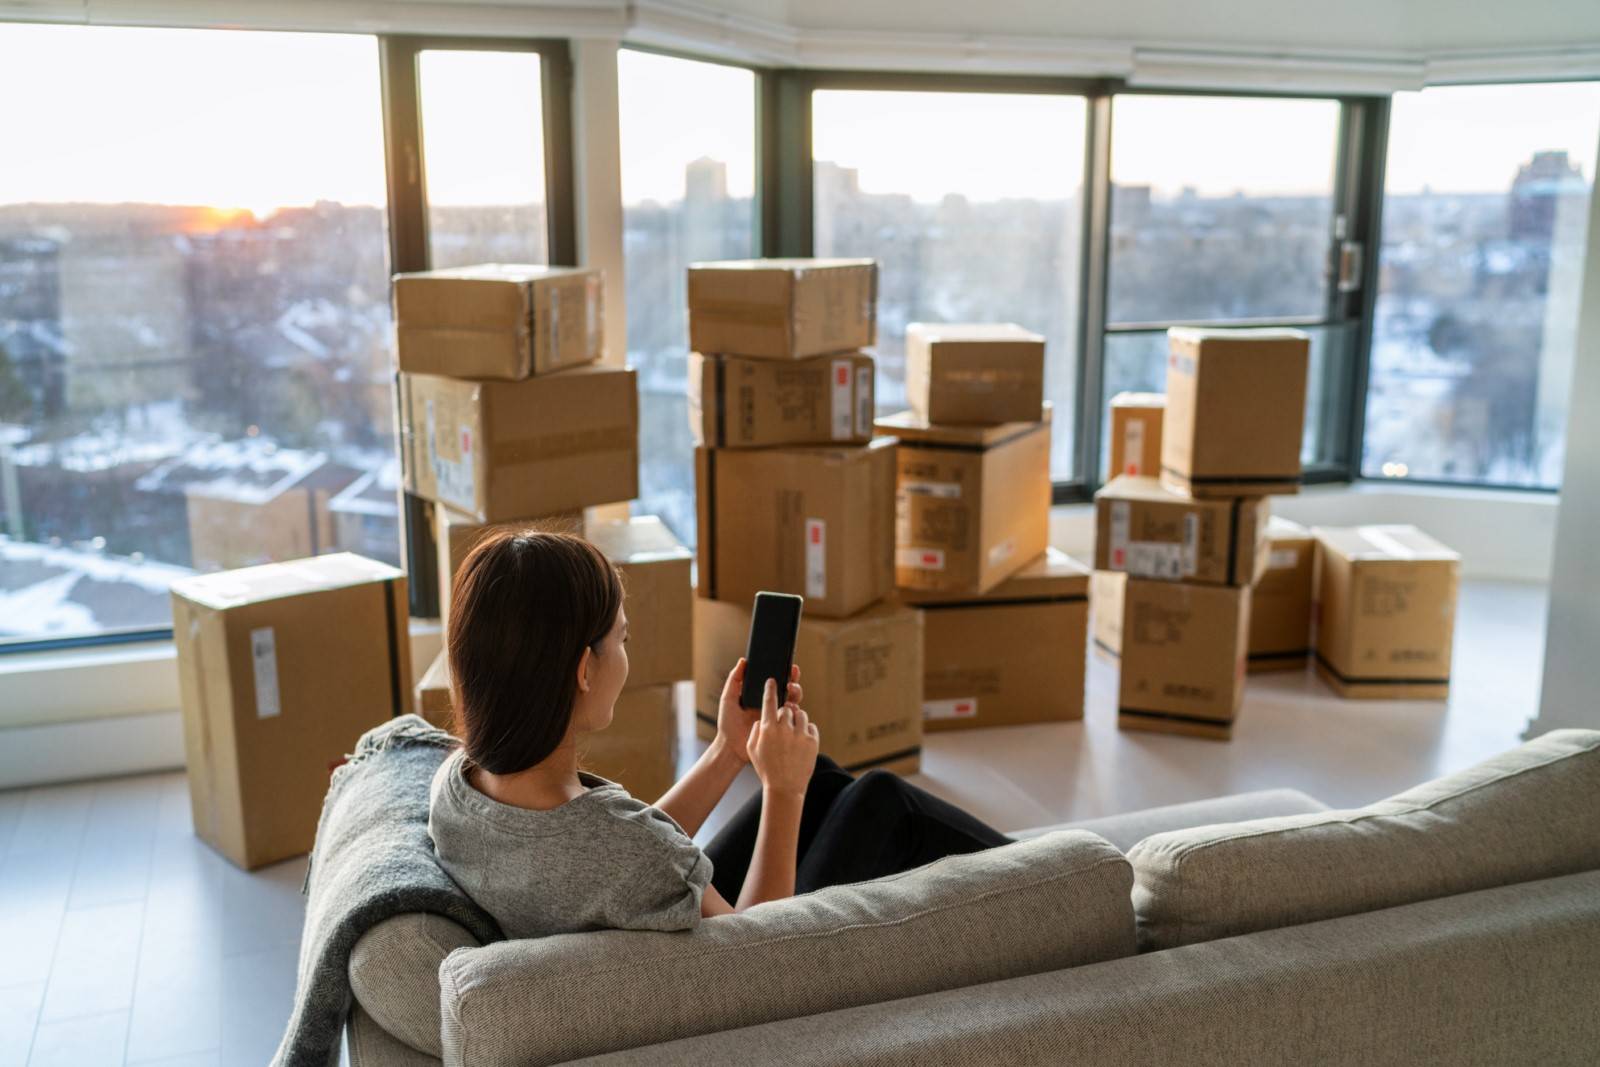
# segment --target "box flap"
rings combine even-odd
[[[1354,562],[1373,561],[1459,561],[1459,554],[1412,525],[1369,525],[1356,527],[1315,527],[1312,532],[1327,550],[1337,553]]]
[[[672,559],[690,560],[692,554],[657,516],[633,516],[627,519],[601,520],[590,522],[585,530],[587,538],[601,550],[609,560],[619,563],[641,563]]]
[[[896,594],[906,603],[921,606],[982,603],[995,601],[1076,599],[1087,597],[1091,572],[1088,567],[1054,546],[1049,546],[1044,553],[984,594],[971,595],[900,589]]]
[[[337,553],[303,559],[188,577],[173,583],[171,592],[203,606],[222,611],[241,605],[404,577],[404,572],[392,566],[351,553]]]
[[[726,270],[731,271],[777,271],[799,273],[814,269],[867,266],[873,265],[875,260],[868,258],[815,258],[791,257],[760,259],[712,261],[695,262],[688,265],[690,271]]]
[[[1052,406],[1047,401],[1043,407],[1043,418],[1037,422],[1015,422],[996,425],[962,425],[932,424],[908,410],[876,419],[875,427],[879,433],[893,436],[905,442],[975,447],[987,449],[1048,427],[1052,417]]]
[[[1046,341],[1043,336],[1014,323],[910,323],[906,330],[908,338],[915,332],[927,344],[952,343],[986,343],[1011,341],[1042,344]]]
[[[1269,539],[1275,542],[1282,541],[1310,541],[1313,537],[1312,531],[1304,525],[1276,514],[1272,514],[1269,519],[1267,533]]]
[[[1141,408],[1164,409],[1166,405],[1166,395],[1163,393],[1126,391],[1118,393],[1112,397],[1109,406],[1114,409],[1119,408]]]

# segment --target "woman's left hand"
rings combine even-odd
[[[741,657],[728,676],[720,699],[718,717],[718,740],[742,762],[749,763],[748,742],[752,726],[760,717],[760,709],[744,709],[739,704],[746,665],[746,659]],[[792,664],[786,699],[779,702],[803,705],[803,690],[799,682],[800,667]]]

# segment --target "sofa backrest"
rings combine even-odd
[[[1131,870],[1116,847],[1085,831],[1065,831],[972,854],[949,857],[901,875],[812,892],[706,921],[685,932],[605,931],[508,942],[451,952],[441,970],[445,1063],[478,1067],[556,1063],[583,1056],[840,1008],[1096,962],[1132,954]]]
[[[352,948],[348,971],[355,1001],[382,1029],[411,1048],[435,1058],[442,1056],[438,968],[451,951],[479,943],[463,926],[441,916],[410,912],[386,920],[370,928]]]
[[[1600,731],[1564,730],[1552,732],[1464,771],[1429,782],[1364,808],[1210,826],[1159,834],[1142,841],[1128,853],[1137,879],[1133,895],[1141,950],[1157,950],[1516,883],[1600,869]]]

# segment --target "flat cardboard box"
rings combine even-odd
[[[598,361],[604,352],[602,272],[596,269],[512,264],[486,264],[396,275],[393,282],[397,359],[401,371],[462,378],[517,380]]]
[[[435,727],[453,733],[457,732],[454,717],[447,649],[441,649],[435,657],[415,687],[415,712]]]
[[[805,709],[819,728],[821,751],[853,773],[879,767],[912,774],[919,770],[922,740],[923,616],[917,609],[887,600],[847,619],[820,619],[803,612],[793,661],[801,667]],[[729,672],[747,647],[752,605],[701,599],[695,603],[695,712],[698,737],[709,741],[715,734],[720,695]]]
[[[1159,477],[1162,445],[1162,434],[1166,397],[1160,393],[1122,392],[1112,398],[1109,406],[1110,428],[1109,439],[1110,443],[1107,480],[1120,475]]]
[[[1049,470],[1050,408],[1046,404],[1044,421],[996,426],[932,426],[909,411],[878,420],[878,431],[899,438],[895,523],[895,583],[904,590],[984,594],[1044,552],[1047,546],[1051,487]]]
[[[1268,561],[1266,569],[1255,583],[1252,596],[1248,668],[1251,673],[1302,670],[1310,660],[1312,646],[1311,625],[1313,610],[1316,543],[1311,531],[1299,524],[1278,516],[1272,516],[1268,525]]]
[[[807,617],[844,618],[889,594],[894,584],[895,441],[879,437],[866,446],[735,450],[696,449],[699,596],[749,606],[758,590],[802,594]]]
[[[864,444],[872,437],[875,414],[874,360],[869,354],[857,352],[788,361],[690,353],[688,380],[689,425],[697,445],[718,448],[741,448],[822,444]]]
[[[694,263],[688,267],[687,288],[690,349],[700,353],[783,359],[797,359],[870,347],[876,340],[877,263],[870,259],[820,259],[792,258]]]
[[[1095,570],[1092,574],[1090,586],[1090,600],[1092,620],[1092,643],[1096,652],[1106,659],[1115,660],[1120,657],[1124,608],[1124,600],[1127,575],[1121,572]]]
[[[692,554],[660,519],[654,516],[635,516],[625,520],[593,520],[586,525],[586,536],[621,570],[625,594],[624,611],[628,619],[629,689],[665,685],[693,677]]]
[[[647,803],[654,803],[669,790],[677,778],[678,730],[674,684],[623,689],[615,704],[611,723],[605,730],[578,735],[579,768],[621,784],[632,796]]]
[[[634,498],[638,493],[636,372],[628,369],[588,366],[520,381],[478,381],[400,373],[401,445],[406,488],[418,496],[446,505],[488,523],[551,514]]]
[[[924,615],[923,728],[928,731],[1078,720],[1083,718],[1089,570],[1054,547],[984,595],[954,599],[930,595],[915,601]]]
[[[504,528],[529,528],[542,531],[583,534],[585,529],[585,513],[580,510],[542,517],[497,524],[487,524],[456,511],[443,504],[432,503],[434,541],[437,554],[437,573],[439,581],[439,606],[441,623],[448,624],[454,577],[468,554],[488,533]]]
[[[1310,338],[1303,332],[1290,329],[1221,329],[1177,327],[1168,330],[1167,399],[1162,432],[1161,477],[1181,490],[1204,498],[1298,493],[1301,476],[1301,452]]]
[[[993,425],[1039,420],[1044,398],[1045,337],[1014,324],[944,324],[910,323],[906,331],[905,383],[911,410],[925,423]]]
[[[1118,728],[1172,733],[1228,740],[1244,694],[1251,594],[1250,588],[1129,578],[1125,582],[1118,701]]]
[[[1096,492],[1096,570],[1123,571],[1135,577],[1229,585],[1249,585],[1264,571],[1268,563],[1267,536],[1269,510],[1266,498],[1196,499],[1171,488],[1153,477],[1119,476]]]
[[[410,646],[407,629],[407,582],[403,571],[347,552],[179,579],[173,583],[171,600],[189,788],[195,833],[241,868],[252,869],[309,851],[332,773],[365,731],[410,710]]]
[[[1413,526],[1380,525],[1344,528],[1314,527],[1319,557],[1318,629],[1316,661],[1319,675],[1344,698],[1443,699],[1448,696],[1460,567],[1460,555]]]

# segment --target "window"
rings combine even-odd
[[[429,49],[418,53],[418,76],[431,267],[442,268],[489,262],[546,263],[547,259],[541,57],[535,52]]]
[[[756,254],[754,199],[756,80],[751,70],[628,50],[618,56],[629,362],[638,369],[641,411],[640,454],[641,507],[660,516],[685,542],[694,543],[695,511],[692,448],[685,399],[687,377],[686,266],[693,261],[751,257]]]
[[[169,582],[193,570],[237,566],[349,547],[393,561],[398,557],[383,143],[376,41],[363,36],[0,24],[0,101],[27,100],[27,107],[0,107],[0,606],[0,642],[167,628]]]
[[[1086,104],[1082,97],[1065,95],[819,89],[812,94],[814,252],[820,256],[874,256],[880,263],[877,401],[884,412],[904,408],[904,335],[908,322],[1015,322],[1046,336],[1046,395],[1053,402],[1052,472],[1058,480],[1072,477],[1076,419],[1077,344]]]
[[[1362,473],[1374,477],[1413,478],[1551,488],[1559,485],[1591,192],[1600,118],[1600,83],[1443,87],[1396,95],[1392,107],[1383,210],[1379,292],[1373,320]]]

